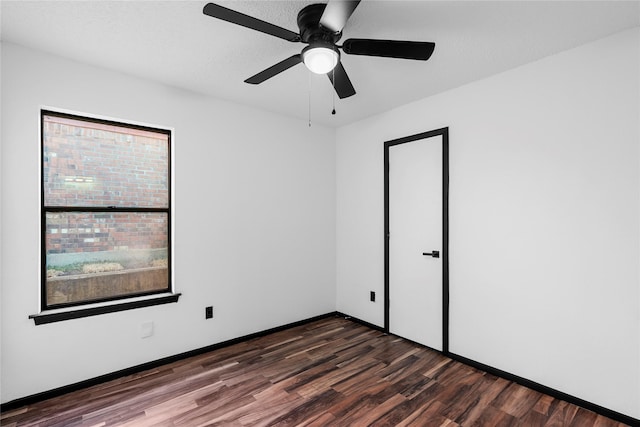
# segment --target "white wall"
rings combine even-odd
[[[2,120],[1,163],[2,343],[2,403],[135,365],[325,313],[335,311],[335,131],[321,126],[308,127],[306,122],[259,111],[66,60],[8,44],[2,44]],[[49,106],[175,128],[175,289],[183,294],[178,303],[37,326],[27,316],[38,312],[39,274],[39,107]],[[147,319],[155,322],[154,337],[139,339],[139,324]],[[214,305],[214,320],[204,320],[204,306]]]
[[[383,141],[447,126],[450,132],[450,279],[451,298],[450,351],[634,417],[640,417],[640,323],[639,269],[640,265],[639,68],[640,33],[636,28],[338,129],[336,140],[337,178],[337,310],[379,325],[384,323],[382,298],[373,304],[367,300],[370,289],[383,294]]]

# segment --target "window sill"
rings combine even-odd
[[[39,325],[44,324],[80,318],[134,309],[164,304],[177,302],[182,293],[177,293],[173,294],[164,294],[159,296],[155,296],[151,298],[132,300],[113,304],[71,309],[67,309],[44,311],[38,314],[29,315],[29,318],[34,320],[35,325]]]

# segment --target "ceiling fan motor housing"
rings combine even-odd
[[[312,44],[333,46],[342,37],[342,32],[334,32],[320,25],[320,20],[327,4],[313,4],[305,7],[299,12],[297,19],[297,23],[300,30],[300,36],[302,41],[306,43]]]

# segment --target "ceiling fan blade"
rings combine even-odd
[[[300,54],[296,54],[272,66],[249,78],[245,80],[246,83],[255,84],[259,84],[272,77],[300,63],[302,59]]]
[[[299,34],[264,21],[224,7],[213,3],[209,3],[204,6],[203,13],[212,17],[216,18],[245,27],[293,42],[299,42],[300,38]]]
[[[340,33],[351,15],[360,2],[360,0],[330,0],[325,9],[320,20],[320,24],[324,27],[336,33]]]
[[[435,43],[429,42],[400,41],[390,40],[358,39],[348,39],[343,43],[342,48],[344,52],[348,54],[398,58],[405,59],[425,60],[429,59],[433,52],[435,47]]]
[[[327,74],[339,97],[341,99],[349,97],[355,95],[355,90],[341,62],[338,62],[335,68]]]

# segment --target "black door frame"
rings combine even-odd
[[[449,249],[448,245],[449,223],[448,211],[449,187],[449,152],[448,127],[437,129],[405,137],[384,142],[384,250],[385,254],[384,269],[384,330],[389,334],[389,239],[390,235],[389,224],[389,150],[392,146],[438,136],[442,136],[442,246],[441,250],[442,270],[442,335],[443,339],[442,346],[442,353],[449,354]]]

